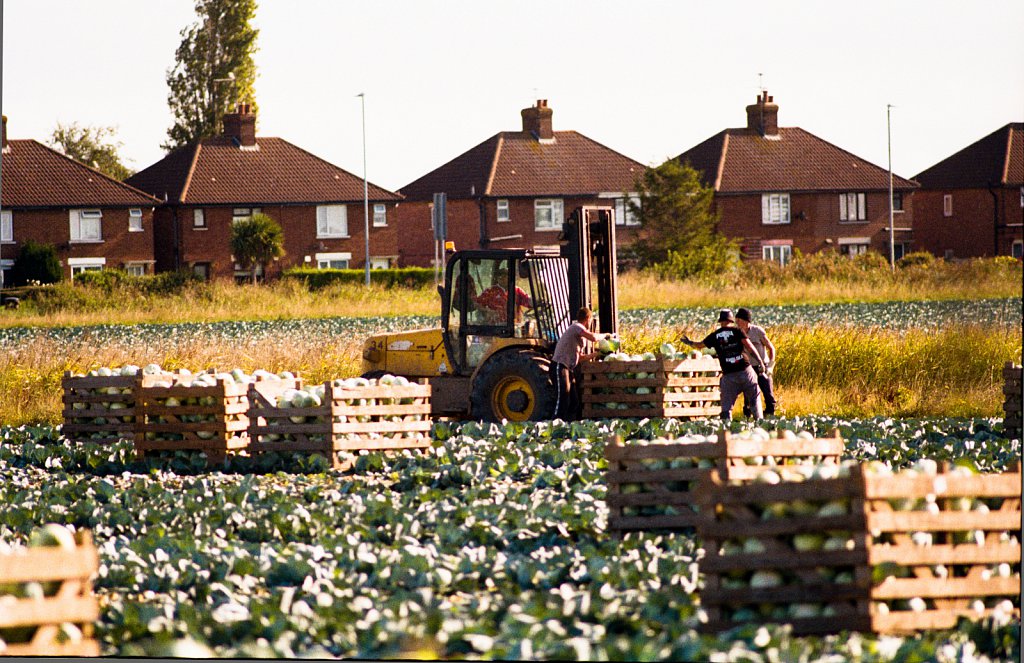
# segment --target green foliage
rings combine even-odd
[[[183,290],[202,288],[207,285],[202,278],[190,272],[168,272],[155,275],[135,276],[120,270],[86,271],[76,276],[74,282],[63,282],[50,287],[33,289],[26,292],[26,298],[37,312],[44,313],[54,313],[68,311],[101,311],[110,307],[111,302],[136,302],[141,299],[152,297],[168,297],[181,294]]]
[[[253,284],[257,280],[256,265],[262,266],[265,274],[267,263],[284,255],[284,235],[281,226],[267,214],[257,213],[250,218],[232,224],[230,241],[232,253],[237,261],[246,269],[251,270]]]
[[[911,268],[924,268],[931,267],[935,262],[935,257],[932,253],[925,251],[917,251],[905,255],[897,261],[897,267],[902,269]]]
[[[630,207],[641,223],[633,248],[640,268],[656,268],[661,275],[683,278],[712,271],[720,271],[736,264],[736,244],[717,232],[718,216],[713,210],[714,190],[702,184],[700,173],[687,164],[681,164],[673,158],[655,168],[647,168],[635,183],[641,204],[630,203]]]
[[[117,131],[112,127],[99,127],[81,126],[76,123],[65,125],[59,122],[49,141],[49,145],[69,157],[81,163],[96,169],[114,179],[122,182],[135,172],[123,163],[118,153],[123,143],[114,140]]]
[[[365,280],[365,269],[335,269],[294,268],[284,271],[283,278],[299,280],[312,290],[317,290],[336,284],[363,284]],[[371,270],[371,283],[387,287],[398,287],[419,288],[434,284],[435,272],[434,268],[407,267],[401,268]]]
[[[174,66],[168,70],[166,79],[170,90],[168,101],[176,122],[168,131],[169,140],[161,147],[171,150],[217,134],[221,117],[240,102],[249,103],[252,113],[257,113],[254,87],[256,70],[253,58],[258,31],[250,25],[256,9],[256,0],[196,0],[195,8],[199,19],[181,32],[182,40],[176,52]],[[233,74],[234,80],[217,80],[228,79]]]
[[[21,250],[10,271],[11,285],[15,286],[26,285],[31,283],[50,284],[60,282],[63,278],[63,269],[60,264],[56,248],[50,244],[38,243],[32,240],[28,240],[22,246]]]

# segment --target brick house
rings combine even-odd
[[[795,248],[806,254],[831,249],[853,256],[870,249],[889,256],[889,172],[799,128],[778,127],[778,105],[764,92],[747,109],[747,126],[725,129],[676,157],[702,172],[704,184],[714,188],[716,209],[720,215],[720,233],[740,241],[744,259],[765,259],[787,264]],[[893,175],[895,248],[896,259],[914,249],[912,199],[917,183]]]
[[[556,246],[564,217],[580,205],[616,206],[619,245],[628,245],[636,220],[625,212],[625,197],[635,190],[635,181],[646,167],[574,131],[553,131],[552,110],[545,100],[538,100],[535,106],[521,110],[522,131],[502,131],[398,190],[405,197],[400,210],[402,229],[399,247],[402,265],[432,265],[434,247],[431,217],[433,193],[447,194],[447,239],[454,241],[457,249]]]
[[[286,255],[269,268],[267,276],[278,276],[282,270],[292,266],[362,268],[366,263],[363,185],[362,179],[282,139],[255,135],[256,117],[246,104],[240,104],[236,113],[225,114],[223,134],[176,150],[130,178],[128,182],[164,201],[156,211],[156,258],[158,271],[188,269],[207,278],[244,278],[247,274],[232,258],[230,246],[230,224],[261,211],[282,225]],[[400,196],[370,183],[368,187],[371,268],[395,266],[398,257],[396,209]]]
[[[1008,255],[1021,258],[1024,253],[1022,230],[1024,223],[1024,123],[1010,123],[920,173],[915,178],[922,186],[915,196],[915,229],[919,247],[940,257],[957,258]]]
[[[23,244],[29,240],[55,246],[65,277],[71,279],[82,271],[116,267],[137,275],[153,273],[153,218],[158,199],[105,175],[31,139],[7,139],[7,116],[2,117],[2,177],[0,207],[0,261],[6,277]]]

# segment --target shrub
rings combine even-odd
[[[365,280],[365,269],[334,269],[292,268],[283,273],[283,278],[299,280],[312,290],[316,290],[336,284],[362,284]],[[432,268],[407,267],[402,268],[371,270],[371,283],[386,287],[398,287],[419,288],[433,285],[436,271]]]
[[[935,262],[935,256],[929,252],[925,251],[917,251],[905,255],[897,261],[897,266],[902,269],[909,268],[925,268],[933,266]]]
[[[58,258],[56,248],[50,244],[43,244],[28,240],[24,244],[11,270],[12,285],[16,286],[27,285],[33,282],[44,284],[59,283],[63,277],[63,271]]]

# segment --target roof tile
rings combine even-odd
[[[916,178],[925,189],[984,188],[994,184],[1011,185],[1024,185],[1024,123],[1009,123],[920,173]]]

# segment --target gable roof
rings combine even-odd
[[[435,192],[443,192],[456,199],[477,196],[491,197],[589,195],[605,192],[624,192],[634,190],[636,178],[645,170],[645,166],[575,131],[556,131],[552,141],[540,141],[532,133],[523,131],[504,131],[496,134],[452,160],[400,189],[400,193],[412,200],[429,200]]]
[[[129,183],[162,199],[166,195],[170,203],[197,205],[224,205],[250,203],[273,204],[303,204],[363,201],[363,179],[356,176],[280,138],[268,137],[257,139],[255,148],[242,148],[233,140],[222,136],[203,140],[198,143],[175,150],[159,161],[128,179]],[[399,201],[401,196],[369,182],[368,199],[375,201]]]
[[[993,185],[1024,185],[1024,123],[1009,123],[925,170],[915,177],[925,189],[984,188]]]
[[[758,132],[747,128],[730,128],[718,133],[676,157],[681,162],[688,162],[702,174],[703,182],[721,194],[751,193],[771,191],[818,192],[888,190],[888,170],[866,161],[800,128],[779,128],[777,135],[765,137]],[[918,184],[893,174],[893,185],[895,190],[913,190]]]
[[[10,139],[2,156],[2,190],[0,194],[0,205],[6,208],[127,207],[153,206],[159,202],[151,196],[72,159],[32,139]]]

